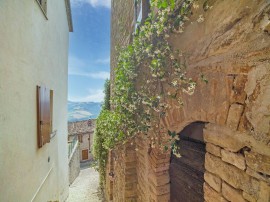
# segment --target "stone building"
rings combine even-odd
[[[67,90],[69,34],[72,30],[72,24],[69,0],[59,0],[55,1],[45,0],[17,1],[13,0],[0,0],[0,105],[0,180],[2,184],[0,188],[0,201],[65,201],[68,196],[69,191],[68,168],[67,131]]]
[[[149,147],[150,143],[142,139],[141,135],[137,135],[135,144],[126,143],[111,150],[107,161],[106,198],[112,201],[161,201],[205,201],[209,202],[226,201],[255,201],[270,202],[270,196],[270,61],[270,1],[261,0],[253,1],[247,0],[207,1],[211,8],[207,12],[203,9],[205,1],[199,0],[199,8],[190,18],[190,22],[185,25],[185,32],[181,34],[171,34],[169,40],[171,45],[176,49],[180,49],[188,55],[188,75],[198,82],[193,96],[182,94],[184,105],[180,110],[173,105],[162,124],[172,131],[176,131],[180,137],[180,149],[181,157],[177,158],[169,152],[163,152]],[[116,46],[125,46],[131,42],[137,19],[135,12],[134,1],[118,0],[112,0],[111,49],[111,76],[113,81],[117,55]],[[208,85],[197,78],[202,73],[208,78]],[[203,14],[204,23],[199,23],[195,21]],[[134,151],[136,146],[139,151]]]
[[[93,154],[92,156],[91,149],[93,144],[93,140],[95,124],[95,120],[93,119],[90,120],[73,122],[69,122],[68,125],[68,137],[69,141],[74,140],[72,139],[77,138],[79,142],[80,158],[80,160],[81,162],[91,160],[93,159]]]

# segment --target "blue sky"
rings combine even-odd
[[[103,91],[104,82],[106,78],[109,78],[110,60],[110,4],[111,0],[71,0],[74,33],[70,33],[69,63],[68,88],[69,86],[68,94],[68,98],[70,101],[83,102],[98,102],[102,101],[104,96]]]

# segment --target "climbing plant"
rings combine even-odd
[[[109,94],[110,90],[105,90],[105,104],[97,120],[97,125],[95,133],[94,154],[99,162],[99,168],[101,175],[105,175],[105,169],[108,150],[112,148],[117,144],[125,143],[127,139],[130,139],[139,133],[150,135],[151,147],[155,147],[167,150],[173,147],[177,135],[173,132],[169,131],[165,134],[161,124],[161,119],[165,117],[168,110],[171,108],[169,100],[176,100],[177,107],[181,107],[183,104],[181,97],[181,93],[193,94],[196,84],[192,79],[187,77],[186,73],[187,65],[184,55],[181,51],[173,49],[169,44],[168,39],[170,33],[183,33],[185,22],[189,21],[189,16],[191,11],[191,7],[198,8],[194,0],[186,0],[182,1],[172,0],[151,0],[151,6],[149,15],[143,24],[139,25],[135,33],[131,43],[119,51],[113,86],[113,96],[109,99]],[[168,140],[168,144],[160,141],[161,135],[166,135],[172,137]],[[204,20],[202,14],[197,21],[199,23]],[[108,109],[109,104],[112,106],[113,110]]]

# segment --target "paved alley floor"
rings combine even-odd
[[[101,195],[99,191],[98,192],[99,182],[99,173],[92,168],[87,168],[81,170],[79,175],[75,180],[70,186],[69,191],[69,196],[66,202],[101,202]]]

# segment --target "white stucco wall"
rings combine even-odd
[[[48,0],[47,14],[48,21],[44,16],[35,0],[1,0],[0,3],[0,180],[1,184],[0,189],[0,201],[11,202],[28,202],[32,200],[41,184],[45,180],[43,185],[40,189],[33,201],[40,202],[54,200],[64,201],[68,195],[68,162],[67,139],[67,77],[68,55],[68,38],[69,32],[65,4],[65,0]],[[42,84],[54,90],[53,130],[57,130],[57,134],[50,142],[40,149],[37,146],[37,131],[36,86]]]
[[[82,143],[80,143],[80,161],[86,161],[82,159],[82,151],[88,149],[88,160],[92,160],[93,158],[92,151],[91,151],[93,144],[93,134],[94,134],[92,131],[91,133],[83,134],[82,137]],[[89,137],[90,139],[90,143],[89,142]],[[90,146],[89,148],[89,143],[90,145]]]

